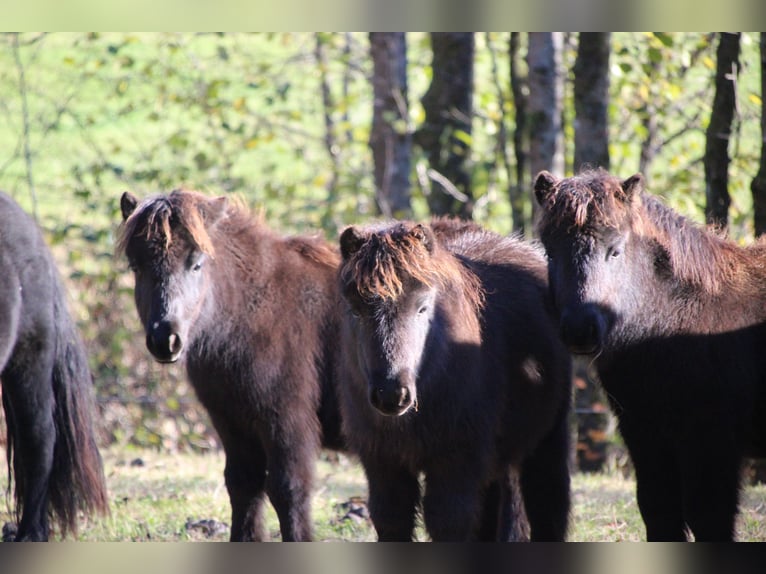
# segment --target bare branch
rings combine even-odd
[[[23,139],[24,157],[26,168],[27,181],[32,201],[32,214],[35,220],[38,221],[37,208],[38,202],[34,184],[32,160],[32,154],[30,140],[30,128],[25,71],[20,52],[19,33],[12,33],[12,48],[19,79],[19,94],[21,99],[22,107]]]

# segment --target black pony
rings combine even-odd
[[[549,256],[549,281],[559,316],[562,337],[573,352],[590,356],[619,421],[619,428],[635,464],[638,502],[649,540],[686,540],[689,529],[697,540],[731,540],[738,503],[740,465],[744,455],[766,455],[766,243],[742,247],[688,221],[645,192],[640,174],[623,181],[600,169],[561,180],[544,171],[538,175],[534,189],[541,208],[540,234]]]
[[[92,380],[84,348],[66,305],[66,294],[51,255],[35,222],[7,195],[0,193],[0,380],[8,433],[7,455],[9,479],[15,490],[17,529],[14,540],[45,541],[49,536],[49,515],[58,524],[62,535],[77,534],[78,514],[107,514],[108,504],[101,459],[94,436],[93,423],[94,410]]]
[[[520,524],[526,511],[532,540],[564,540],[567,528],[569,507],[569,445],[567,417],[570,401],[570,360],[546,308],[545,260],[539,248],[485,231],[474,224],[438,220],[429,225],[402,222],[364,228],[347,228],[339,239],[343,258],[339,278],[347,309],[341,333],[345,370],[338,386],[343,420],[350,448],[359,455],[369,482],[369,510],[380,540],[410,540],[421,499],[420,476],[426,485],[421,505],[426,529],[433,540],[504,540],[524,533]],[[519,483],[524,506],[517,509]]]
[[[310,497],[316,457],[321,446],[341,448],[340,425],[333,385],[336,370],[338,297],[335,277],[339,259],[337,251],[316,237],[279,237],[260,220],[224,197],[211,199],[194,192],[177,190],[169,194],[151,197],[141,202],[127,192],[120,198],[124,221],[117,251],[124,251],[135,276],[135,303],[146,334],[146,345],[157,361],[169,363],[183,358],[191,384],[214,424],[226,454],[225,480],[232,508],[231,540],[263,540],[263,505],[266,493],[278,514],[283,541],[311,539]]]

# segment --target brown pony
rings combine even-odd
[[[564,341],[574,353],[590,355],[619,421],[619,428],[635,464],[639,505],[649,540],[686,540],[689,529],[697,540],[732,540],[738,501],[739,471],[743,455],[766,455],[766,249],[763,242],[744,248],[688,221],[645,192],[640,174],[623,181],[600,169],[561,180],[544,171],[536,178],[535,193],[542,210],[538,229],[549,256],[549,279]]]
[[[502,238],[475,226],[440,220],[429,226],[404,222],[343,231],[340,242],[343,259],[339,279],[347,310],[341,333],[344,373],[338,389],[349,447],[359,455],[369,482],[369,510],[380,540],[410,540],[421,499],[419,479],[423,474],[425,485],[422,509],[426,529],[433,540],[505,539],[523,533],[523,515],[526,510],[533,540],[564,540],[569,512],[568,429],[570,362],[546,308],[545,260],[540,250],[514,238]],[[516,508],[515,478],[521,486],[523,510]]]
[[[146,332],[146,345],[157,361],[170,363],[183,358],[191,384],[218,432],[226,454],[225,479],[232,508],[231,540],[261,540],[265,537],[262,512],[266,493],[279,516],[282,540],[311,540],[310,499],[315,459],[321,446],[341,448],[340,423],[332,384],[336,374],[337,292],[335,277],[339,259],[336,251],[317,237],[279,237],[260,220],[223,197],[212,200],[198,193],[179,190],[140,202],[127,191],[120,200],[124,220],[117,250],[124,252],[135,275],[135,299],[138,313]]]

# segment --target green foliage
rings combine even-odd
[[[614,33],[613,38],[610,117],[610,149],[613,171],[626,177],[640,169],[640,146],[648,138],[647,123],[651,118],[657,129],[656,156],[646,173],[650,191],[665,198],[672,207],[700,222],[704,221],[704,168],[705,132],[709,119],[714,93],[715,59],[716,38],[714,34],[688,33],[665,34],[661,33]],[[757,34],[742,34],[741,68],[737,82],[738,110],[729,151],[731,157],[729,191],[732,197],[729,234],[741,241],[752,237],[752,199],[750,195],[750,183],[757,170],[761,137],[759,131],[760,108],[758,102],[760,74]]]

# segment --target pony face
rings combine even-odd
[[[639,256],[632,221],[632,203],[638,201],[643,180],[639,175],[623,181],[599,171],[561,180],[546,172],[540,173],[535,184],[535,193],[542,210],[539,228],[541,240],[548,254],[548,272],[551,295],[560,320],[560,334],[571,352],[578,354],[598,354],[609,342],[610,334],[619,320],[640,306],[639,295],[634,286],[638,283],[636,275],[643,272],[643,267],[636,264]]]
[[[404,414],[412,407],[417,407],[417,381],[434,311],[435,291],[420,284],[408,290],[394,301],[361,298],[358,293],[346,292],[345,297],[348,306],[350,327],[356,341],[355,354],[367,382],[369,403],[382,414],[396,416]]]
[[[174,192],[168,196],[149,199],[139,205],[135,197],[126,192],[122,197],[123,231],[118,248],[124,251],[135,279],[135,305],[146,334],[146,346],[156,360],[165,363],[175,362],[182,356],[192,326],[198,318],[204,306],[211,284],[210,276],[214,253],[206,228],[214,226],[224,213],[225,203],[220,200],[211,200],[189,192]],[[199,202],[199,206],[191,205],[191,199]]]
[[[437,271],[428,268],[428,260],[431,256],[434,238],[430,230],[422,225],[398,224],[392,229],[376,232],[363,232],[351,227],[340,236],[343,264],[341,268],[341,289],[347,308],[346,319],[352,334],[351,349],[360,370],[366,380],[369,403],[383,415],[400,416],[417,406],[417,382],[435,315],[438,295]]]

